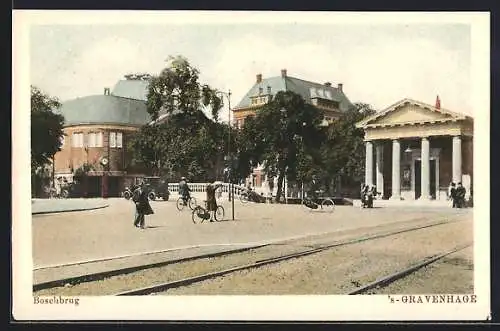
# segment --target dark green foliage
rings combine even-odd
[[[277,199],[280,199],[285,176],[290,180],[296,180],[298,176],[303,176],[305,164],[312,165],[319,162],[315,150],[323,139],[323,131],[320,125],[322,118],[318,109],[304,102],[300,95],[290,92],[278,92],[273,100],[257,111],[255,118],[246,120],[243,128],[240,133],[239,145],[241,161],[248,161],[252,167],[258,163],[263,164],[268,177],[278,177],[278,188]],[[249,167],[240,165],[241,176],[247,175]]]
[[[238,170],[239,175],[244,178],[251,173],[251,168],[259,163],[263,164],[268,177],[278,177],[277,199],[279,199],[285,176],[289,183],[305,183],[311,190],[321,188],[331,194],[333,179],[341,178],[344,183],[351,184],[361,180],[364,172],[364,153],[363,130],[355,127],[356,123],[375,111],[367,104],[357,103],[332,124],[327,127],[321,126],[322,116],[319,110],[303,101],[301,97],[291,92],[279,92],[272,101],[256,112],[256,116],[246,119],[243,129],[239,131],[238,136],[239,158],[240,162]],[[315,179],[316,185],[308,185]]]
[[[54,154],[60,150],[63,134],[64,117],[51,111],[57,108],[61,105],[57,98],[51,97],[36,87],[31,86],[31,164],[32,186],[32,194],[35,196],[41,196],[45,187],[49,186],[51,172],[46,169],[47,165],[51,164]]]
[[[31,86],[31,167],[33,171],[51,162],[53,155],[60,150],[63,133],[64,117],[61,115],[51,111],[61,106],[59,101],[55,98],[49,96],[34,86]]]
[[[222,105],[222,99],[217,95],[217,91],[206,85],[199,84],[199,71],[191,66],[185,58],[179,56],[168,58],[169,64],[158,76],[152,76],[149,88],[147,106],[152,119],[157,119],[160,114],[168,114],[168,118],[160,123],[144,126],[129,140],[128,147],[132,155],[132,161],[130,166],[142,166],[149,174],[160,175],[172,180],[177,180],[181,176],[186,176],[191,181],[205,181],[220,178],[223,168],[223,157],[227,152],[227,138],[228,126],[218,122],[218,115]],[[208,107],[213,119],[208,119],[203,112]]]

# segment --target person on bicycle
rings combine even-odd
[[[190,189],[187,182],[186,177],[181,177],[181,181],[179,183],[179,193],[181,196],[183,200],[184,205],[187,205],[187,202],[190,198]]]
[[[217,203],[215,195],[216,190],[223,185],[221,182],[216,181],[208,184],[206,188],[206,193],[207,209],[209,213],[210,211],[210,222],[212,222],[215,217],[215,213],[217,208]]]
[[[314,175],[311,182],[310,189],[308,194],[313,201],[319,198],[320,188],[320,183],[316,176]]]

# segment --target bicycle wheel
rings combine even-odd
[[[181,196],[180,198],[178,198],[176,205],[177,209],[180,211],[182,211],[184,208],[185,207],[184,202]]]
[[[220,221],[224,219],[225,213],[224,208],[220,205],[218,205],[215,212],[214,216],[216,221]]]
[[[197,203],[196,198],[192,197],[190,197],[189,201],[188,199],[188,204],[190,209],[193,210],[197,207]]]
[[[200,214],[204,214],[205,212],[206,211],[202,208],[203,207],[197,206],[193,209],[192,214],[192,220],[195,224],[203,222],[204,220],[203,218],[198,215]]]
[[[242,203],[246,203],[250,200],[249,199],[248,193],[244,193],[240,194],[240,200]]]
[[[334,210],[334,203],[332,199],[324,199],[321,204],[321,207],[323,210],[333,212]]]
[[[302,205],[308,210],[317,209],[317,204],[314,203],[311,199],[307,198],[305,199],[304,200]]]

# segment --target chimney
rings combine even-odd
[[[286,69],[282,69],[281,72],[281,77],[285,78],[286,76],[287,78],[287,70]]]
[[[438,110],[442,107],[441,106],[439,95],[437,95],[436,99],[435,108],[437,108]]]
[[[331,87],[331,83],[329,82],[325,82],[324,85],[328,87]]]
[[[259,83],[262,81],[262,74],[257,74],[256,77],[256,82]]]
[[[337,86],[338,90],[341,90],[339,91],[343,92],[343,84],[341,83],[340,82]]]
[[[110,95],[110,88],[104,88],[104,95]]]

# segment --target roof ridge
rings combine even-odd
[[[437,108],[430,104],[407,97],[406,97],[392,104],[385,108],[381,111],[374,114],[358,122],[356,126],[360,126],[365,125],[372,121],[384,116],[389,113],[395,110],[398,105],[402,105],[408,102],[419,105],[423,107],[426,107],[433,111],[442,113],[462,119],[473,119],[473,117],[462,113],[451,111],[445,108]]]

